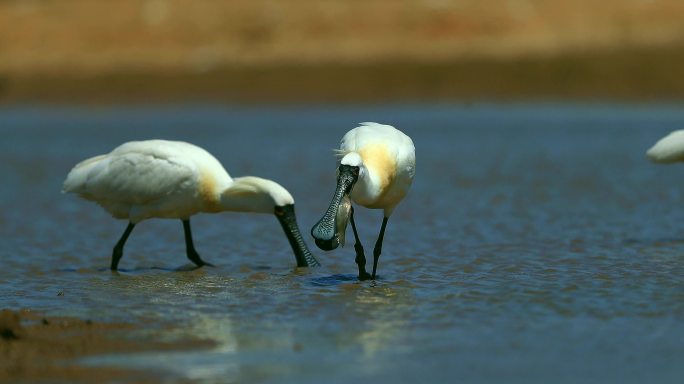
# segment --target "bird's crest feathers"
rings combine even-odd
[[[346,154],[350,153],[351,151],[337,148],[332,150],[334,153],[335,157],[339,159],[343,158]]]

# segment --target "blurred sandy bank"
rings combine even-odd
[[[545,98],[668,100],[684,97],[684,81],[678,75],[684,61],[684,2],[673,0],[609,0],[601,2],[582,0],[476,0],[266,1],[100,0],[0,0],[0,102],[135,102],[202,101],[259,102],[351,102]]]

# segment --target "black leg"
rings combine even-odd
[[[127,227],[119,240],[113,249],[111,264],[110,268],[112,271],[116,271],[118,267],[118,263],[123,255],[123,249],[126,242],[135,225],[130,221]]]
[[[374,280],[376,276],[377,265],[382,250],[382,246],[384,235],[385,230],[388,218],[384,216],[380,232],[374,248],[374,259],[372,275],[372,279]]]
[[[354,210],[351,206],[350,219],[352,228],[355,239],[355,243],[354,247],[356,252],[356,256],[355,261],[357,263],[359,271],[359,280],[368,280],[371,276],[365,271],[366,260],[364,250],[359,238],[354,220]]]
[[[186,250],[188,259],[190,260],[199,267],[201,267],[205,265],[209,266],[214,267],[212,264],[205,262],[201,259],[199,255],[196,251],[194,247],[189,219],[185,220],[182,220],[184,229],[186,246]]]

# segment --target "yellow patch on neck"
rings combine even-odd
[[[221,211],[220,197],[221,191],[217,191],[217,183],[214,177],[206,174],[201,174],[199,180],[199,184],[198,193],[199,197],[203,204],[205,212],[213,212],[213,213]]]
[[[372,175],[374,175],[379,183],[381,194],[384,194],[387,190],[388,186],[392,183],[396,175],[396,158],[391,155],[386,144],[382,143],[375,144],[370,144],[365,146],[360,150],[358,152],[362,159],[365,166]]]

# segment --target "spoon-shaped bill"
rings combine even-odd
[[[331,202],[323,217],[312,227],[311,232],[316,244],[320,249],[328,251],[337,248],[340,244],[340,230],[345,228],[349,216],[344,212],[351,212],[351,203],[343,203],[343,199],[347,198],[358,178],[359,171],[359,167],[341,164],[338,169],[337,186]],[[342,222],[338,224],[338,216],[340,216]],[[340,208],[341,204],[344,207]]]

